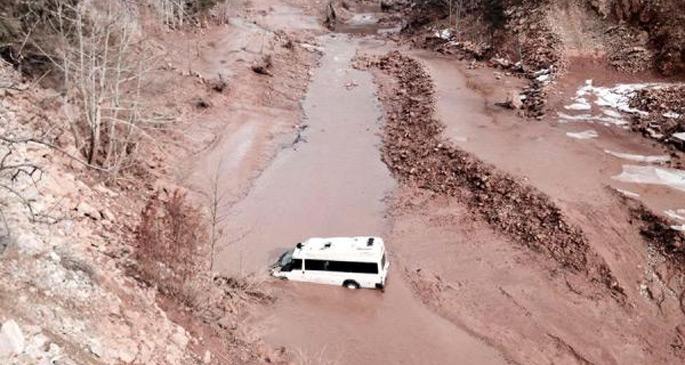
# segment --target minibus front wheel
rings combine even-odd
[[[360,286],[356,281],[352,280],[347,280],[343,282],[343,286],[349,289],[359,289],[360,287]]]

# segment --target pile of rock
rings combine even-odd
[[[486,56],[491,50],[490,46],[482,42],[477,43],[469,41],[448,41],[440,44],[434,47],[434,50],[442,54],[456,55],[460,56],[460,59],[469,59],[482,60],[486,58]]]
[[[647,88],[637,91],[630,101],[630,107],[642,111],[633,115],[632,126],[633,130],[639,131],[645,135],[685,151],[685,85],[673,85],[675,86],[656,88]]]
[[[607,266],[590,248],[586,238],[580,229],[569,224],[561,212],[547,196],[517,179],[481,161],[474,156],[456,147],[442,136],[443,125],[432,117],[434,108],[434,89],[430,77],[419,62],[398,52],[392,52],[369,63],[397,79],[397,88],[390,89],[382,84],[382,98],[386,111],[387,119],[384,130],[383,147],[383,159],[391,171],[401,182],[442,194],[454,196],[467,203],[471,210],[494,227],[527,247],[549,256],[563,266],[587,275],[604,283],[613,290],[617,288],[616,283]]]
[[[652,67],[654,60],[653,52],[646,48],[650,37],[647,32],[631,28],[624,24],[611,27],[606,30],[608,54],[609,63],[618,70],[623,72],[634,73],[645,71]]]
[[[564,62],[563,47],[563,43],[561,39],[553,30],[548,22],[547,15],[549,8],[545,1],[541,2],[524,1],[516,4],[509,5],[505,12],[507,20],[506,30],[515,34],[517,41],[517,46],[520,50],[523,62],[528,69],[533,70],[548,69],[553,66],[557,71],[563,69]]]
[[[524,115],[530,118],[534,118],[539,120],[543,118],[545,113],[545,109],[547,102],[547,91],[546,89],[547,83],[538,80],[534,78],[526,88],[521,92],[522,98],[522,105],[521,110],[523,111]]]
[[[621,194],[620,197],[627,206],[633,218],[639,226],[641,235],[645,238],[647,242],[671,262],[674,269],[681,272],[685,272],[685,235],[680,231],[673,229],[668,220],[663,217],[656,215],[639,201],[634,199],[629,198]],[[681,304],[685,305],[685,302]]]

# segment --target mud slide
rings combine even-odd
[[[227,230],[240,237],[220,254],[217,261],[226,273],[262,272],[284,250],[310,236],[383,235],[388,232],[384,199],[394,189],[394,182],[380,158],[378,137],[381,115],[370,74],[352,69],[351,60],[357,50],[357,42],[345,36],[326,36],[320,39],[326,54],[314,76],[303,105],[306,116],[300,136],[288,147],[282,150],[257,180],[246,197],[230,209]],[[277,302],[258,322],[268,343],[302,351],[310,357],[331,360],[339,364],[417,364],[473,363],[484,364],[507,363],[497,351],[429,310],[415,298],[398,269],[392,266],[386,293],[368,290],[349,292],[342,288],[287,282],[275,283],[282,295]]]

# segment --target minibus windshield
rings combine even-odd
[[[281,267],[284,267],[292,262],[292,258],[294,250],[291,249],[282,254],[278,261],[278,265]]]

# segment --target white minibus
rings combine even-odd
[[[385,285],[389,264],[387,259],[383,240],[378,237],[337,237],[335,238],[312,238],[297,244],[295,248],[284,253],[273,267],[271,272],[273,276],[290,280],[343,286],[351,289],[364,288],[370,288],[383,289]]]

